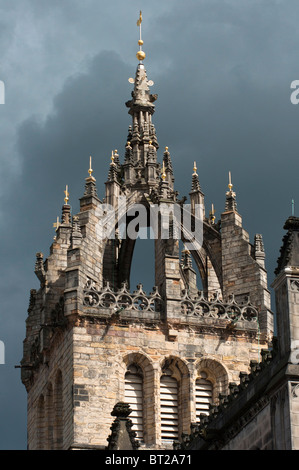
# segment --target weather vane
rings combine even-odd
[[[138,28],[139,26],[140,35],[138,43],[139,45],[139,50],[136,55],[137,59],[141,62],[145,59],[146,55],[144,51],[142,49],[143,42],[142,37],[142,30],[141,26],[142,22],[142,13],[140,10],[140,15],[138,20],[137,23]]]
[[[143,42],[142,37],[142,31],[141,26],[143,18],[142,17],[142,13],[140,10],[140,15],[138,20],[137,22],[137,26],[138,26],[140,31],[138,45],[139,43],[139,50],[136,55],[136,56],[139,61],[141,65],[143,63],[141,62],[145,59],[146,55],[144,51],[142,49]],[[135,82],[135,79],[131,77],[127,80],[132,84],[136,83]],[[148,86],[153,86],[154,84],[155,83],[151,80],[147,81],[147,83]],[[146,78],[144,77],[140,78],[142,79],[142,80]]]

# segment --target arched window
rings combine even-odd
[[[172,370],[165,370],[160,380],[160,402],[161,424],[161,436],[162,440],[178,440],[179,420],[178,397],[178,383],[176,379],[172,375]]]
[[[200,414],[204,414],[208,415],[209,413],[210,404],[215,405],[219,405],[219,395],[226,395],[228,392],[228,374],[226,368],[219,362],[210,358],[201,358],[196,365],[196,370],[197,374],[195,378],[195,407],[193,411],[196,417],[196,421],[200,421]]]
[[[125,402],[129,404],[132,411],[129,417],[132,420],[133,426],[132,430],[136,431],[137,435],[137,439],[143,440],[143,378],[141,369],[136,364],[129,366],[125,375]]]
[[[213,402],[213,386],[212,382],[208,378],[208,374],[205,372],[201,372],[200,377],[196,380],[195,389],[196,416],[196,421],[200,421],[200,414],[204,414],[208,415],[210,406]]]

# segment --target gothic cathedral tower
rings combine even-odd
[[[127,402],[132,410],[131,417],[141,449],[171,449],[174,440],[179,442],[183,433],[190,433],[191,423],[198,422],[203,414],[209,413],[209,404],[217,404],[220,394],[227,395],[230,382],[239,382],[240,372],[248,372],[251,361],[260,359],[261,348],[268,348],[272,338],[273,322],[264,260],[265,254],[261,235],[256,235],[253,245],[243,227],[231,181],[226,195],[225,208],[218,223],[212,213],[206,217],[203,196],[195,164],[189,190],[190,205],[179,199],[174,184],[174,173],[170,153],[167,146],[159,162],[159,147],[153,120],[157,96],[152,94],[144,63],[143,42],[140,35],[137,67],[131,99],[126,103],[131,121],[122,163],[117,152],[113,151],[103,200],[99,198],[91,163],[78,214],[71,214],[67,191],[61,219],[56,226],[56,236],[46,260],[41,252],[37,254],[35,271],[40,283],[38,290],[31,290],[22,363],[22,379],[28,394],[28,449],[102,449],[106,447],[112,421],[111,413],[116,403]],[[151,228],[155,236],[155,288],[147,294],[140,283],[135,291],[130,284],[130,270],[136,240],[129,229],[134,221],[136,207],[145,214],[143,225]],[[190,229],[199,226],[202,233],[201,244],[190,245]],[[176,212],[182,213],[185,208],[191,222],[188,229],[173,216]],[[197,288],[196,272],[201,273],[202,291]],[[169,216],[166,230],[164,224],[165,210]],[[152,215],[155,210],[159,214],[154,223]]]

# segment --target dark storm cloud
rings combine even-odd
[[[1,6],[5,25],[0,34],[0,50],[4,53],[0,79],[7,81],[8,104],[0,108],[1,130],[1,247],[1,319],[0,340],[5,341],[7,364],[0,367],[1,382],[8,384],[0,389],[0,448],[26,447],[25,392],[15,365],[21,360],[29,289],[39,287],[33,271],[36,251],[43,251],[47,257],[54,234],[53,223],[60,214],[66,183],[70,190],[70,202],[75,214],[78,210],[91,154],[99,195],[102,199],[112,149],[117,149],[122,157],[130,120],[124,102],[130,99],[131,87],[127,79],[135,74],[137,35],[136,21],[140,7],[144,12],[143,32],[147,57],[145,62],[149,78],[155,81],[154,92],[159,94],[154,120],[160,145],[159,158],[161,162],[164,147],[168,146],[172,155],[177,187],[181,195],[189,195],[193,163],[196,159],[208,211],[213,201],[218,217],[224,208],[228,171],[232,172],[239,210],[252,241],[255,233],[263,233],[269,278],[273,280],[273,272],[280,247],[283,221],[290,215],[292,197],[298,199],[298,131],[299,107],[290,103],[290,82],[299,78],[298,54],[299,44],[299,5],[294,1],[196,1],[180,2],[176,0],[140,5],[133,1],[123,7],[121,2],[74,1],[16,0]],[[135,281],[143,281],[141,268]]]

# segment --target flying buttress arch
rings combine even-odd
[[[103,277],[104,281],[109,281],[110,285],[116,288],[120,288],[123,282],[130,286],[131,269],[136,240],[129,237],[118,239],[107,240],[104,252],[103,263]],[[208,290],[208,271],[207,260],[209,259],[218,281],[221,290],[222,292],[222,273],[221,250],[221,237],[219,232],[207,222],[203,220],[203,235],[202,246],[198,249],[191,250],[191,254],[200,274],[204,291]],[[147,226],[149,229],[151,220],[149,215],[150,205],[146,198],[144,197],[136,203],[143,205],[147,211]],[[183,243],[189,242],[190,237],[182,223],[181,225],[181,239]],[[127,211],[134,205],[132,204]],[[115,225],[115,229],[119,228]],[[194,219],[193,215],[190,216]]]

